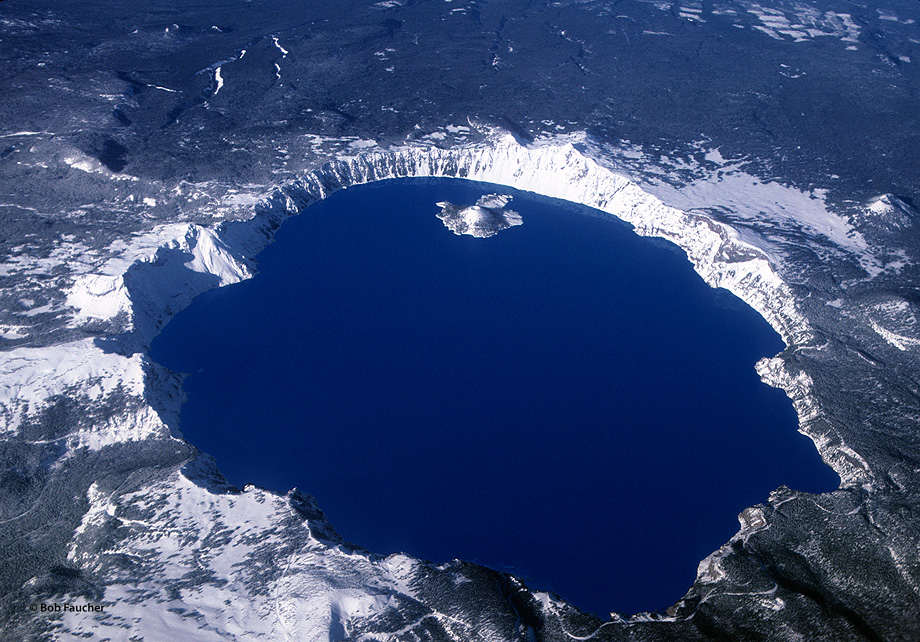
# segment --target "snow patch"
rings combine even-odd
[[[377,142],[375,140],[363,139],[357,139],[359,140],[354,140],[348,143],[348,147],[355,149],[365,149],[375,147],[377,146]]]
[[[870,319],[870,324],[873,330],[887,342],[899,350],[906,351],[910,348],[920,345],[920,339],[896,333],[884,327],[874,319]]]
[[[221,75],[221,67],[217,66],[214,70],[214,81],[216,84],[216,86],[212,96],[216,96],[224,85],[224,81]]]
[[[741,170],[737,164],[727,163],[717,149],[706,152],[706,160],[723,165],[720,170],[676,188],[666,181],[649,182],[644,188],[670,205],[684,211],[721,210],[732,218],[753,223],[760,222],[803,228],[815,234],[825,237],[846,252],[852,254],[870,274],[878,274],[882,269],[863,236],[842,216],[831,211],[826,204],[824,190],[806,192],[776,182],[764,181]],[[746,240],[753,245],[766,247],[749,236]]]
[[[289,51],[280,45],[278,37],[272,35],[272,40],[275,47],[282,53],[282,57],[286,57],[289,53]]]
[[[786,9],[782,9],[752,4],[747,7],[747,11],[757,17],[761,24],[753,27],[771,37],[780,40],[790,38],[795,42],[803,42],[821,36],[833,36],[850,43],[856,44],[861,31],[850,14],[822,11],[810,5],[802,3],[794,3]]]

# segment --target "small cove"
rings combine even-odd
[[[738,511],[760,502],[780,484],[814,492],[833,490],[838,481],[807,439],[796,432],[796,417],[786,395],[759,382],[753,363],[782,349],[782,341],[763,319],[732,296],[709,288],[674,247],[638,237],[620,222],[585,215],[589,210],[500,187],[450,179],[399,180],[344,189],[285,223],[258,259],[259,273],[249,281],[205,293],[171,321],[151,347],[154,361],[189,374],[180,425],[186,438],[216,459],[222,472],[238,487],[250,482],[282,493],[294,486],[314,496],[343,537],[380,554],[401,551],[439,563],[458,557],[514,573],[589,610],[634,612],[668,607],[691,586],[698,562],[736,533]],[[522,215],[524,224],[487,239],[453,235],[436,217],[438,200],[472,205],[482,194],[512,194],[509,207]]]

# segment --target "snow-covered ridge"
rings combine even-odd
[[[78,325],[95,320],[113,320],[120,317],[132,324],[135,331],[142,331],[145,343],[157,333],[165,321],[183,307],[203,289],[193,285],[191,281],[206,281],[208,286],[219,286],[237,282],[251,275],[247,259],[235,248],[230,247],[221,237],[218,231],[193,224],[169,224],[137,237],[125,250],[92,272],[79,276],[67,295],[67,304],[77,310],[72,324]],[[133,272],[146,271],[154,279],[140,282],[133,278]],[[159,288],[164,288],[160,293],[153,291]],[[150,267],[157,268],[150,274]]]

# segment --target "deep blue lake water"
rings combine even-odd
[[[693,582],[698,562],[737,532],[737,514],[782,484],[813,492],[836,489],[838,477],[821,462],[812,443],[796,432],[796,417],[786,395],[759,382],[753,364],[784,345],[763,319],[726,292],[708,288],[676,248],[638,237],[621,223],[583,215],[589,210],[500,187],[448,179],[387,181],[340,191],[282,225],[275,242],[259,255],[259,274],[251,280],[202,295],[172,321],[154,343],[151,357],[172,369],[189,373],[180,427],[191,442],[214,456],[227,478],[239,487],[249,482],[281,492],[296,487],[314,496],[343,537],[379,553],[402,551],[440,563],[459,557],[529,578],[530,586],[553,590],[585,610],[633,612],[665,608],[681,597]],[[492,191],[509,194],[524,223],[488,239],[454,236],[436,217],[438,200],[467,205]]]

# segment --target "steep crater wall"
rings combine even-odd
[[[797,308],[795,295],[777,274],[768,256],[760,249],[743,241],[736,231],[701,214],[685,212],[668,206],[642,189],[632,181],[598,164],[572,143],[545,143],[523,147],[509,137],[487,147],[453,148],[411,148],[363,154],[329,163],[276,192],[267,202],[259,206],[255,221],[266,236],[288,216],[300,213],[313,202],[347,186],[400,177],[452,177],[502,185],[591,207],[631,224],[637,234],[664,238],[683,249],[699,274],[710,286],[725,288],[750,305],[770,323],[791,349],[812,345],[816,339],[807,319]],[[824,460],[840,475],[843,485],[865,483],[872,477],[866,461],[846,445],[824,417],[811,393],[812,381],[807,373],[790,369],[786,359],[777,357],[760,361],[757,370],[766,383],[783,389],[794,403],[800,422],[800,430],[815,442]],[[232,223],[219,232],[232,245],[250,244],[237,237],[244,231],[230,229],[250,225]]]
[[[103,350],[134,354],[145,351],[150,341],[173,315],[204,290],[250,277],[254,258],[285,219],[304,211],[310,204],[348,186],[401,177],[451,177],[498,184],[591,207],[631,224],[637,234],[664,238],[683,249],[696,270],[709,285],[727,289],[751,306],[771,324],[788,346],[782,356],[761,360],[756,369],[767,384],[783,389],[791,399],[798,414],[801,431],[814,441],[823,459],[841,478],[843,487],[868,483],[873,477],[866,460],[845,443],[812,394],[813,382],[810,374],[792,365],[795,351],[815,345],[815,334],[789,286],[780,278],[765,251],[743,240],[737,231],[700,213],[690,213],[668,206],[625,177],[601,165],[570,141],[548,141],[523,147],[510,137],[494,139],[491,144],[457,148],[411,147],[365,153],[332,161],[279,189],[256,207],[256,215],[248,221],[220,223],[214,230],[194,225],[168,225],[138,239],[129,255],[77,280],[67,299],[77,310],[74,324],[108,322],[127,331],[102,344]]]

